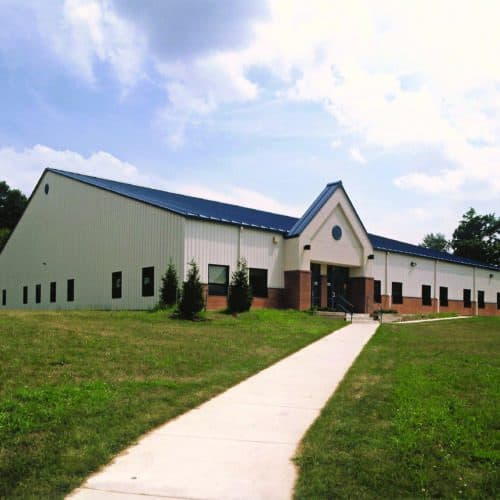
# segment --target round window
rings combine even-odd
[[[44,187],[45,194],[47,195],[49,192],[49,185],[47,182]]]
[[[342,230],[340,226],[336,225],[334,225],[332,229],[332,237],[336,240],[340,240],[342,236]]]

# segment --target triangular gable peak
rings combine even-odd
[[[286,244],[286,270],[298,269],[309,270],[311,262],[315,262],[357,268],[363,268],[367,263],[368,256],[373,253],[373,248],[366,231],[340,181],[328,185],[289,232]]]

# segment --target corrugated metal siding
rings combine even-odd
[[[268,286],[274,288],[284,288],[284,274],[283,270],[284,260],[284,240],[282,235],[248,229],[241,230],[241,248],[240,252],[241,256],[246,258],[249,267],[267,269],[268,271]]]
[[[201,282],[208,283],[208,264],[230,265],[230,274],[235,270],[239,257],[245,257],[249,267],[268,269],[268,287],[284,287],[283,268],[283,238],[279,233],[274,234],[269,232],[245,228],[241,229],[230,225],[189,219],[185,226],[185,250],[184,255],[186,272],[190,260],[194,258],[200,268]],[[273,243],[273,238],[276,238],[277,244]]]
[[[0,257],[0,287],[8,289],[8,307],[53,308],[150,308],[157,302],[160,277],[164,272],[170,257],[180,270],[183,266],[183,217],[80,183],[52,173],[48,172],[34,195],[26,212]],[[141,297],[142,267],[155,266],[155,297]],[[111,274],[115,271],[123,271],[123,288],[122,299],[111,299]],[[66,282],[68,278],[75,278],[75,301],[71,303],[66,302]],[[49,302],[49,284],[52,280],[57,282],[57,301],[54,305]],[[42,284],[42,300],[40,304],[34,304],[34,290],[37,283]],[[29,286],[29,306],[22,305],[22,286]],[[45,196],[44,189],[45,182],[50,186],[49,194]]]
[[[194,259],[200,268],[200,278],[203,283],[208,283],[208,264],[230,265],[230,274],[234,271],[238,258],[238,251],[240,228],[235,226],[213,222],[204,222],[193,219],[186,219],[185,224],[184,270],[184,276],[186,276],[189,262]]]

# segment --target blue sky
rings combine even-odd
[[[85,173],[299,216],[327,183],[341,178],[368,231],[417,243],[429,232],[444,232],[448,237],[465,211],[471,206],[482,212],[500,211],[500,35],[497,28],[500,10],[497,2],[334,2],[171,0],[48,0],[41,2],[2,0],[0,10],[3,28],[0,34],[0,178],[29,194],[45,166]]]

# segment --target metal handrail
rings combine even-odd
[[[344,296],[338,295],[336,298],[336,303],[337,307],[340,307],[346,314],[350,314],[351,323],[354,311],[354,305],[348,301]]]

